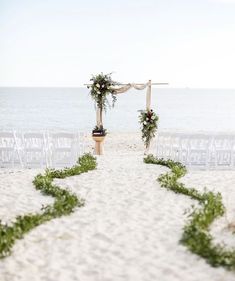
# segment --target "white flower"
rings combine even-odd
[[[155,116],[152,116],[151,119],[154,120],[155,118]]]
[[[98,82],[96,85],[97,88],[100,88],[100,86]]]
[[[103,83],[102,87],[103,89],[105,85]]]
[[[149,118],[146,118],[146,121],[149,121]]]
[[[99,91],[97,91],[97,94],[101,94],[101,92]]]
[[[142,123],[145,125],[147,125],[147,122],[145,121]]]

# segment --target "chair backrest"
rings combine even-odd
[[[57,166],[66,166],[75,164],[76,161],[85,151],[87,141],[87,134],[83,132],[78,132],[74,133],[68,132],[56,132],[52,133],[44,132],[8,132],[0,131],[0,164],[3,168],[6,162],[11,167],[25,167],[29,168],[34,167],[56,166],[53,164],[60,164]]]
[[[235,134],[209,133],[165,133],[158,133],[157,149],[156,153],[158,157],[161,156],[170,158],[174,160],[178,160],[191,167],[195,166],[203,168],[216,168],[220,167],[229,168],[235,167]],[[169,145],[171,146],[170,153],[169,152]]]
[[[61,132],[57,133],[50,133],[49,136],[50,158],[50,165],[53,167],[58,167],[72,165],[76,163],[78,153],[77,138],[77,134],[75,133]]]
[[[22,134],[23,152],[22,151],[23,157],[23,162],[25,167],[29,168],[36,167],[34,168],[39,167],[43,168],[48,166],[47,152],[48,148],[48,144],[46,140],[45,133],[43,132],[26,132]]]
[[[2,132],[4,131],[0,132],[0,162],[2,167],[10,167],[14,168],[16,164],[17,165],[22,168],[23,167],[22,158],[21,152],[20,143],[17,138],[15,132]]]
[[[16,142],[14,133],[12,132],[0,132],[0,147],[3,148],[10,148],[14,149],[15,147]]]
[[[46,145],[45,133],[33,132],[25,132],[27,133],[23,133],[23,144],[25,149],[44,149]]]
[[[166,151],[166,147],[169,146],[169,140],[170,142],[169,135],[170,134],[161,133],[157,133],[156,138],[156,145],[157,153],[157,157],[162,158],[166,157],[165,156]]]
[[[76,144],[78,149],[77,152],[77,157],[81,156],[82,154],[86,152],[86,144],[88,140],[87,135],[87,133],[83,132],[78,132],[77,135],[77,139]]]
[[[75,146],[76,142],[76,135],[72,133],[60,132],[62,133],[53,133],[49,134],[50,143],[53,145],[53,148],[61,148],[59,149],[66,148],[73,148]]]
[[[207,150],[209,147],[211,143],[211,137],[208,135],[201,134],[193,135],[193,134],[188,136],[188,141],[189,149],[202,149]]]
[[[215,150],[220,149],[232,149],[232,148],[234,145],[235,140],[235,136],[233,135],[225,135],[227,134],[221,135],[220,134],[216,136],[213,139],[213,146]]]

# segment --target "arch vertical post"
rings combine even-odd
[[[105,137],[103,136],[94,136],[93,134],[93,139],[95,142],[95,150],[94,148],[95,155],[102,155],[103,153],[103,142]],[[102,108],[100,108],[97,104],[96,113],[96,124],[99,130],[102,124],[103,126],[102,118],[103,120],[102,115],[102,110],[103,112]]]
[[[150,79],[148,82],[148,83],[146,95],[146,110],[149,111],[151,110],[151,89],[152,83]],[[150,147],[150,143],[148,147],[147,145],[144,155],[145,154],[147,155],[149,151]]]
[[[97,127],[100,127],[101,119],[100,121],[100,116],[101,112],[100,114],[100,109],[97,105],[96,112],[96,123]]]
[[[148,82],[148,84],[146,96],[146,109],[148,112],[151,108],[151,87],[152,83],[150,79]]]

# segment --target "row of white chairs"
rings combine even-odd
[[[225,134],[219,133],[215,134],[197,133],[177,133],[161,132],[157,134],[156,143],[156,151],[157,157],[166,159],[170,159],[181,162],[187,166],[192,168],[209,169],[235,169],[235,134]]]
[[[8,132],[1,131],[0,134],[0,167],[8,167],[12,168],[19,167],[23,168],[50,167],[52,168],[70,166],[76,163],[78,157],[84,153],[86,149],[86,133],[78,132],[74,133],[70,132],[14,132],[16,131]]]

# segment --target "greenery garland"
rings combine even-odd
[[[112,106],[113,108],[117,98],[115,94],[114,93],[115,91],[113,87],[119,84],[111,79],[111,74],[104,74],[102,73],[97,75],[93,75],[91,79],[89,80],[93,83],[91,85],[87,86],[90,90],[90,94],[92,98],[95,102],[95,106],[96,106],[102,110],[106,111],[108,107],[110,108],[111,106],[108,99],[108,96],[111,95],[112,99]]]
[[[96,168],[96,159],[90,154],[85,154],[84,156],[80,157],[76,165],[71,168],[66,168],[63,170],[46,169],[45,175],[39,174],[35,177],[33,183],[36,189],[41,191],[41,193],[45,195],[49,195],[54,196],[55,200],[54,204],[42,208],[43,212],[36,214],[30,214],[22,216],[18,216],[10,225],[4,224],[0,222],[0,258],[3,258],[9,255],[13,246],[17,239],[22,239],[25,234],[34,228],[41,224],[64,215],[68,215],[74,211],[75,207],[80,207],[84,205],[84,200],[80,199],[74,194],[65,189],[60,188],[52,183],[54,178],[64,178],[76,175],[87,172]]]
[[[141,125],[142,139],[144,143],[146,148],[148,148],[150,145],[151,140],[155,137],[155,134],[157,130],[157,122],[159,119],[159,117],[152,111],[154,110],[140,110],[139,122]]]
[[[185,167],[181,163],[170,160],[158,159],[151,155],[150,155],[143,159],[146,164],[156,164],[165,166],[171,169],[172,172],[161,175],[158,180],[161,186],[174,192],[186,195],[198,201],[202,207],[201,209],[194,209],[190,216],[191,216],[191,220],[184,228],[183,235],[180,241],[183,245],[187,246],[189,250],[205,259],[211,265],[215,267],[222,266],[228,269],[235,269],[235,249],[229,250],[225,249],[224,246],[218,244],[216,245],[213,244],[213,238],[209,232],[209,228],[213,221],[225,213],[225,208],[222,202],[222,197],[220,193],[215,194],[212,192],[206,191],[202,194],[193,188],[188,188],[182,183],[178,183],[177,180],[185,175],[187,171]]]

